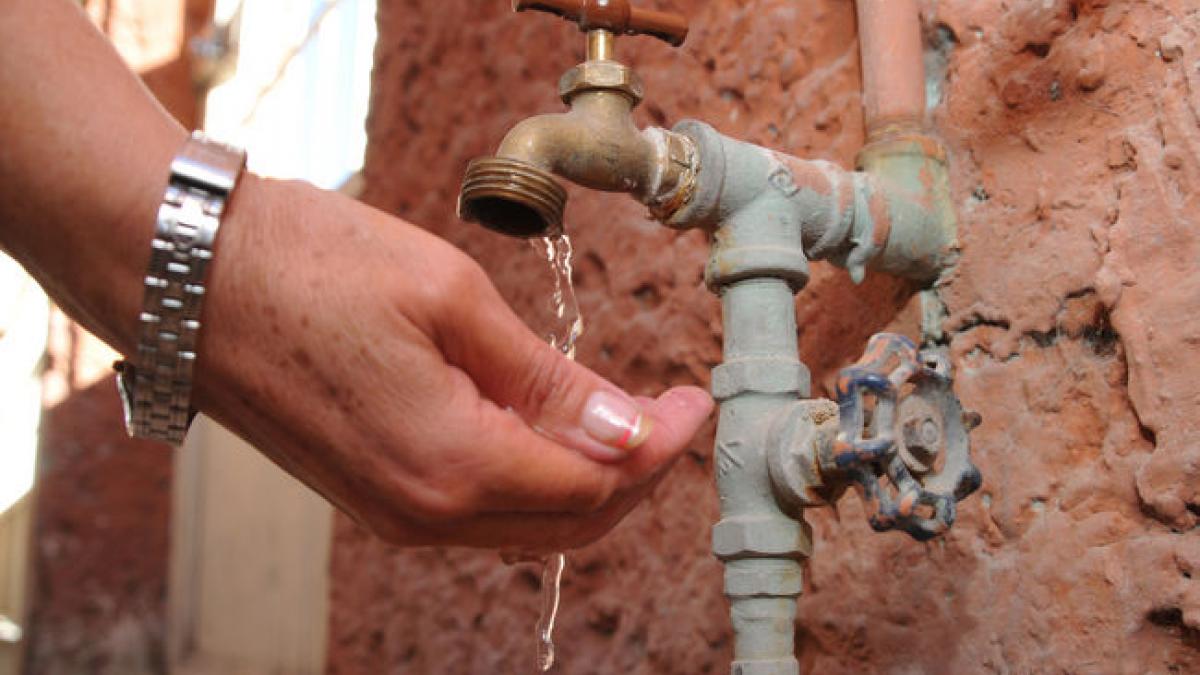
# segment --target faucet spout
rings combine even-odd
[[[502,233],[520,237],[544,236],[561,230],[567,195],[557,177],[591,189],[629,194],[658,214],[673,211],[685,201],[696,150],[687,137],[657,127],[638,129],[631,112],[642,99],[642,86],[635,73],[619,62],[593,59],[567,72],[560,83],[560,93],[570,109],[567,113],[542,115],[523,120],[506,135],[494,157],[475,159],[468,167],[459,200],[460,217]]]

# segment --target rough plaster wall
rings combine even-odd
[[[942,292],[950,313],[944,324],[958,370],[958,393],[986,422],[974,435],[977,461],[986,478],[981,494],[962,505],[959,523],[947,539],[922,546],[898,534],[872,535],[855,495],[812,517],[817,542],[797,625],[799,655],[807,673],[1159,673],[1200,671],[1200,552],[1200,453],[1194,445],[1200,337],[1196,184],[1200,184],[1200,9],[1193,0],[1143,2],[1040,0],[925,0],[933,63],[948,59],[936,124],[952,149],[965,255]],[[531,113],[558,110],[553,83],[583,55],[578,34],[554,18],[509,15],[506,4],[384,0],[366,176],[368,201],[439,232],[477,257],[521,312],[536,318],[545,300],[540,268],[526,248],[457,222],[452,210],[465,161],[493,150],[507,128]],[[862,140],[856,31],[850,0],[673,1],[658,4],[690,15],[694,33],[678,52],[645,40],[622,40],[618,51],[645,77],[650,101],[639,111],[642,122],[666,123],[697,116],[730,134],[795,153],[850,164]],[[731,641],[718,564],[708,554],[709,527],[718,515],[710,464],[711,425],[657,493],[604,542],[570,556],[561,624],[562,673],[726,673]],[[538,582],[531,570],[504,567],[494,555],[457,551],[396,551],[372,540],[342,518],[336,536],[330,655],[331,672],[504,673],[531,671]],[[701,235],[664,232],[628,200],[573,190],[568,222],[579,252],[577,279],[588,324],[579,359],[636,392],[656,392],[669,383],[708,382],[708,368],[719,360],[719,307],[700,285],[706,245]],[[918,310],[905,283],[877,276],[856,289],[842,272],[821,267],[799,300],[803,352],[820,393],[836,369],[857,357],[870,333],[889,327],[915,334]]]
[[[31,592],[25,673],[120,673],[124,675],[165,672],[165,613],[172,454],[158,443],[130,441],[123,427],[120,402],[112,378],[113,351],[57,312],[47,351],[46,408],[42,418],[32,551],[34,586]],[[212,0],[94,0],[84,4],[92,18],[167,109],[191,129],[197,122],[198,107],[191,79],[190,58],[182,46],[211,16]]]

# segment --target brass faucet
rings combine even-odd
[[[696,150],[686,136],[658,128],[637,129],[631,112],[644,98],[643,82],[633,70],[613,58],[616,35],[648,34],[678,47],[686,38],[688,27],[685,17],[631,7],[628,0],[514,0],[514,11],[543,10],[578,23],[587,36],[587,61],[565,72],[559,83],[560,98],[571,108],[567,113],[542,115],[522,121],[507,134],[494,157],[479,158],[470,163],[462,187],[458,208],[460,217],[505,234],[526,237],[551,235],[561,231],[567,194],[555,175],[590,189],[631,194],[660,218],[667,217],[687,201],[694,176]]]

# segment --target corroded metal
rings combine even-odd
[[[980,487],[983,478],[971,461],[966,415],[953,391],[949,361],[938,350],[919,351],[907,337],[886,333],[873,336],[861,361],[841,371],[837,384],[840,431],[829,455],[819,460],[823,475],[847,475],[856,485],[868,509],[870,525],[879,532],[898,528],[921,542],[939,536],[952,526],[956,516],[956,504]],[[874,398],[874,407],[867,422],[866,396]],[[912,392],[901,398],[905,386],[912,385]]]
[[[835,475],[826,475],[820,468],[820,458],[829,455],[838,433],[838,406],[827,398],[795,401],[787,411],[777,417],[770,432],[767,454],[770,480],[777,498],[790,514],[799,515],[803,509],[826,506],[834,503],[846,487],[846,483]]]
[[[589,60],[566,72],[559,82],[560,95],[570,109],[567,113],[536,116],[519,123],[505,137],[493,158],[477,159],[470,167],[459,198],[459,217],[509,235],[526,237],[551,235],[560,229],[567,195],[555,176],[592,189],[630,194],[647,206],[656,218],[668,218],[690,198],[697,168],[695,150],[688,138],[660,128],[638,129],[631,113],[644,97],[644,86],[634,70],[613,60],[613,33],[648,32],[656,23],[638,9],[625,19],[609,14],[623,2],[564,2],[517,2],[516,9],[537,9],[562,14],[588,28]],[[675,27],[668,34],[682,39]]]
[[[870,142],[860,152],[856,161],[859,171],[870,177],[872,198],[878,199],[879,206],[868,211],[876,248],[870,255],[870,268],[932,284],[955,263],[958,255],[957,220],[950,191],[949,168],[944,147],[939,141],[925,134],[911,133]]]
[[[726,277],[718,281],[723,307],[724,329],[724,362],[714,371],[713,393],[721,403],[715,450],[716,479],[721,501],[721,518],[713,529],[713,553],[726,565],[725,594],[729,598],[734,632],[734,673],[769,673],[773,675],[797,675],[800,669],[793,653],[793,628],[797,597],[802,589],[802,561],[812,553],[811,530],[800,514],[785,507],[771,490],[769,459],[775,440],[771,432],[778,418],[801,398],[809,396],[809,372],[799,360],[795,312],[794,285],[778,277],[772,255],[760,256],[747,249],[736,279]],[[721,243],[714,246],[714,257],[722,256]],[[719,239],[736,247],[733,236]]]
[[[864,90],[863,103],[865,121],[869,140],[882,138],[894,132],[907,132],[923,129],[926,106],[924,51],[917,0],[856,0]]]

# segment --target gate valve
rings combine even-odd
[[[872,337],[862,358],[855,364],[842,370],[838,379],[839,432],[834,443],[829,468],[848,477],[856,485],[870,514],[869,521],[875,531],[903,530],[918,541],[927,541],[946,532],[955,520],[957,503],[981,487],[982,475],[971,462],[968,432],[980,423],[978,414],[964,412],[953,391],[951,366],[944,352],[934,349],[921,351],[905,336],[883,332]],[[866,404],[868,395],[875,400],[868,419]]]
[[[582,31],[587,32],[599,30],[611,32],[615,35],[647,35],[657,38],[677,47],[686,40],[689,28],[687,19],[681,15],[633,7],[627,0],[514,0],[513,9],[519,12],[529,10],[543,11],[560,16],[579,25]]]

